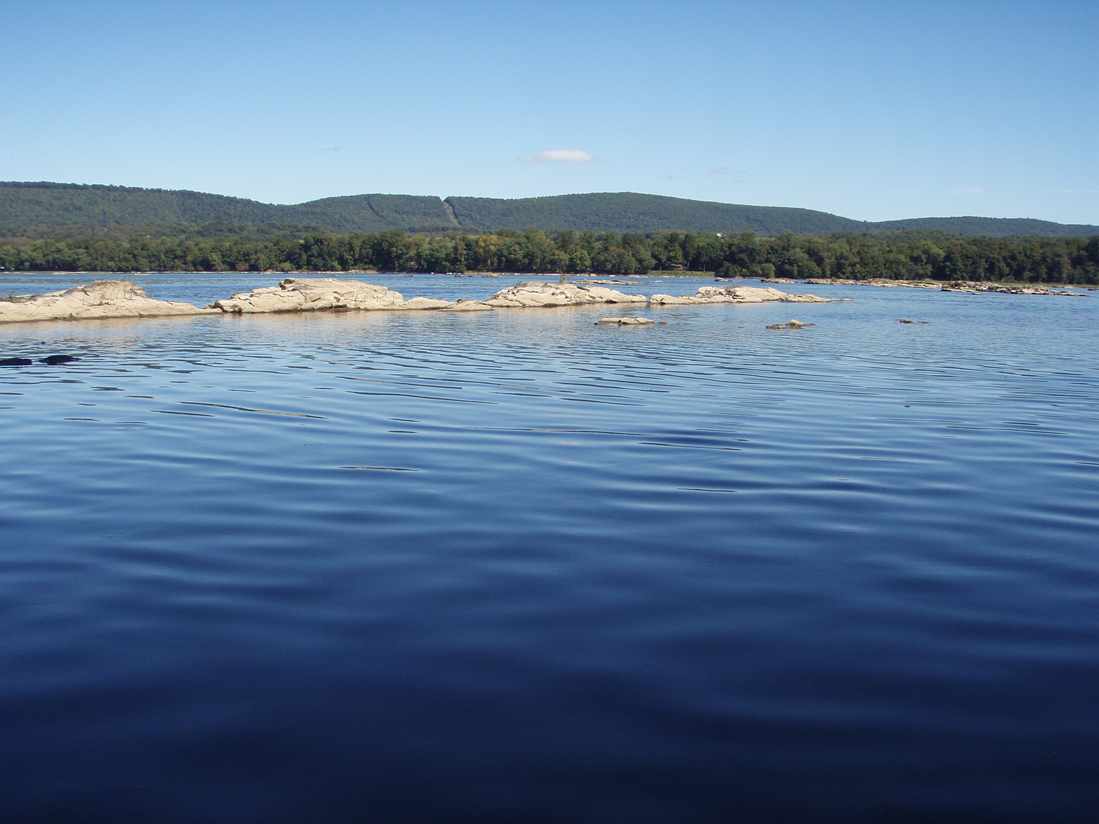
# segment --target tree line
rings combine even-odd
[[[368,234],[314,234],[268,238],[226,237],[169,237],[58,239],[0,242],[0,267],[8,271],[277,271],[345,271],[367,269],[402,272],[495,272],[637,274],[660,270],[709,271],[728,276],[972,280],[1099,284],[1099,237],[1030,237],[996,238],[917,233],[872,236],[863,234],[814,236],[663,232],[650,234],[626,234],[577,231],[531,231],[464,235],[424,235],[390,231]]]

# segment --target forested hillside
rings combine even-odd
[[[962,236],[1003,237],[1038,236],[1055,237],[1079,237],[1099,234],[1099,225],[1065,224],[1025,218],[996,218],[963,216],[922,218],[887,221],[869,224],[876,232],[912,231],[919,232],[943,232]]]
[[[508,200],[488,198],[448,197],[459,224],[464,228],[478,231],[538,229],[547,230],[585,230],[625,232],[684,231],[736,232],[749,231],[760,234],[775,235],[787,232],[798,234],[823,234],[865,231],[867,224],[823,212],[793,208],[746,206],[625,192],[621,193],[581,194]]]
[[[860,221],[809,209],[739,205],[633,193],[582,194],[515,199],[422,196],[371,194],[327,198],[294,205],[275,205],[239,198],[197,192],[96,185],[0,182],[0,238],[74,238],[89,236],[124,238],[141,235],[189,237],[270,237],[319,231],[347,233],[393,230],[428,233],[501,231],[506,230],[649,232],[674,231],[735,233],[748,231],[763,236],[894,233],[900,230],[934,231],[965,236],[1086,236],[1099,234],[1098,226],[1068,225],[1036,220],[968,217],[914,219],[876,223]]]
[[[294,230],[317,230],[359,232],[393,229],[432,232],[457,228],[448,210],[438,197],[374,194],[328,198],[295,205],[273,205],[245,199],[187,191],[44,183],[0,183],[0,236],[53,237],[91,233],[109,236],[131,235],[135,231],[182,234],[277,234]]]

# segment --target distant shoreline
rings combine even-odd
[[[979,285],[983,291],[994,291],[998,288],[1013,289],[1029,288],[1049,290],[1072,289],[1099,291],[1099,286],[1072,282],[1042,282],[1009,280],[987,281],[960,280],[956,281],[910,280],[883,278],[841,278],[721,277],[710,271],[684,270],[666,270],[627,274],[536,272],[489,271],[451,272],[385,272],[373,269],[350,269],[352,270],[232,271],[199,272],[182,270],[154,270],[125,272],[92,270],[0,271],[0,284],[8,276],[33,276],[70,277],[80,275],[113,280],[125,277],[143,277],[159,275],[246,276],[268,276],[274,278],[291,278],[301,276],[347,276],[380,275],[388,277],[489,277],[493,278],[512,277],[534,280],[549,278],[571,280],[579,279],[625,284],[632,280],[675,277],[711,279],[724,282],[741,281],[757,281],[774,285],[857,286],[934,289],[957,283]]]

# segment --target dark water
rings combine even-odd
[[[510,821],[1095,820],[1099,795],[1099,299],[951,295],[913,290],[813,288],[856,301],[826,305],[642,309],[668,325],[620,330],[592,325],[615,308],[458,314],[382,313],[0,326],[0,356],[80,355],[73,366],[0,369],[0,820],[304,822],[463,819]],[[150,277],[150,294],[206,302],[260,279]],[[509,280],[375,277],[410,294],[487,295]],[[38,291],[64,281],[14,275],[0,291]],[[764,332],[764,325],[796,317],[818,325],[799,333]],[[700,284],[679,280],[627,289],[687,293]]]

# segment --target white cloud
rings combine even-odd
[[[545,149],[534,156],[535,161],[550,162],[558,162],[577,163],[590,162],[593,158],[589,152],[579,149]]]

